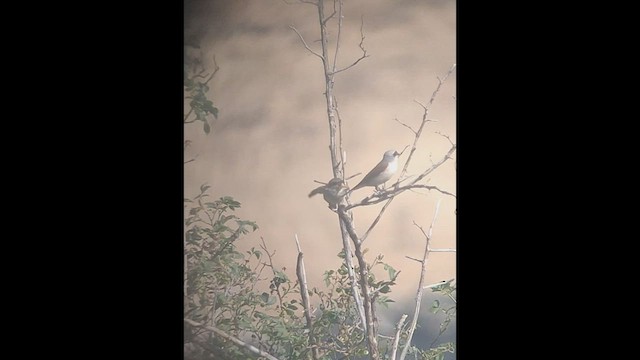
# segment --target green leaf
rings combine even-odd
[[[255,311],[253,315],[255,317],[260,319],[264,319],[266,316],[267,315],[259,311]]]
[[[387,264],[385,264],[384,267],[384,269],[388,271],[389,277],[390,279],[394,279],[394,278],[396,275],[397,271],[391,266]]]
[[[276,297],[269,297],[268,302],[267,300],[266,305],[272,305],[276,303]]]
[[[205,119],[203,127],[206,134],[209,134],[210,132],[210,127],[208,123],[208,121],[207,123]]]
[[[196,115],[196,120],[198,120],[206,122],[206,116],[204,112],[197,107],[192,105],[194,112]]]
[[[205,183],[206,184],[201,185],[200,189],[201,193],[203,193],[207,191],[210,187],[210,186]]]
[[[285,311],[289,316],[293,316],[294,314],[295,313],[291,310],[287,308],[284,309]]]
[[[383,286],[380,290],[379,289],[380,293],[389,293],[391,291],[389,285],[387,285]]]
[[[260,295],[260,298],[264,303],[268,303],[269,299],[269,294],[265,292],[264,292]]]
[[[236,222],[240,227],[249,226],[251,227],[254,232],[258,227],[258,226],[255,222],[251,221],[241,220],[237,220]]]
[[[440,303],[437,299],[435,300],[434,300],[430,309],[430,312],[434,313],[438,312],[438,311],[440,307]]]

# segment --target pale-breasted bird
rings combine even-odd
[[[319,187],[311,191],[308,196],[310,198],[315,195],[319,194],[323,194],[324,200],[329,204],[329,208],[336,209],[337,205],[346,194],[348,190],[341,178],[333,178],[325,185]]]
[[[394,175],[397,170],[398,160],[400,153],[394,150],[389,150],[384,153],[382,160],[355,186],[348,192],[367,186],[374,186],[378,190],[378,186],[385,183],[387,181]]]

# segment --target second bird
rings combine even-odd
[[[382,160],[355,186],[350,191],[350,192],[366,186],[374,186],[378,190],[378,186],[385,183],[387,181],[394,175],[397,170],[398,160],[400,153],[394,150],[389,150],[384,153]]]

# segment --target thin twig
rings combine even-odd
[[[189,324],[195,327],[199,327],[212,332],[219,336],[228,340],[238,345],[243,347],[251,352],[255,354],[266,358],[270,360],[277,360],[279,359],[266,352],[257,348],[256,347],[241,340],[215,327],[202,324],[194,321],[190,319],[185,318],[184,321]]]
[[[366,323],[365,330],[368,348],[372,359],[375,360],[379,359],[378,349],[377,332],[375,331],[374,316],[374,312],[373,308],[375,304],[369,292],[367,263],[365,261],[361,246],[362,242],[361,241],[354,244],[355,248],[355,254],[359,264],[360,285],[362,290],[363,303],[365,312]]]
[[[213,57],[213,60],[215,68],[213,72],[210,76],[204,83],[204,85],[207,85],[209,81],[213,78],[220,68],[219,67],[215,59],[215,54]]]
[[[408,334],[406,342],[400,357],[400,360],[404,359],[411,343],[412,337],[416,327],[423,293],[423,286],[425,278],[429,245],[431,239],[433,227],[439,211],[441,200],[440,198],[436,204],[433,218],[427,235],[424,230],[414,222],[414,223],[422,232],[425,236],[426,242],[422,260],[420,278],[416,295],[416,304],[410,328]]]
[[[422,188],[430,190],[434,190],[439,192],[445,195],[457,198],[455,194],[449,192],[441,189],[436,186],[420,184],[416,184],[412,185],[408,185],[397,188],[399,189],[388,190],[365,198],[359,202],[351,204],[346,207],[346,211],[357,207],[370,205],[377,204],[384,201],[394,197],[405,191],[415,189]]]
[[[444,280],[433,284],[423,286],[423,289],[433,288],[447,283]]]
[[[404,313],[396,325],[396,332],[394,338],[392,349],[392,353],[390,358],[391,360],[395,360],[396,358],[397,349],[399,344],[400,335],[404,322],[405,322],[408,315]]]
[[[394,118],[394,120],[403,126],[407,128],[416,135],[416,131],[408,125],[402,122],[396,118]]]
[[[345,178],[345,181],[353,178],[362,174],[363,173],[359,172],[347,178]]]
[[[296,32],[306,49],[310,52],[324,61],[324,60],[323,56],[319,54],[314,51],[308,46],[306,42],[302,36],[294,26],[290,25],[289,24],[289,28],[290,28]]]
[[[269,260],[269,264],[265,264],[269,267],[270,267],[274,276],[278,276],[277,275],[276,271],[273,265],[273,255],[275,255],[275,251],[274,249],[273,253],[269,253],[269,252],[263,237],[261,237],[261,243],[262,241],[261,247],[265,252]],[[277,296],[278,294],[279,305],[281,312],[284,311],[283,302],[283,297],[280,291],[280,287],[276,285],[275,289]]]
[[[378,215],[368,229],[360,240],[360,242],[364,242],[364,241],[372,230],[377,224],[386,210],[386,209],[390,204],[394,197],[392,197],[386,202]],[[349,208],[353,208],[355,206],[351,205],[350,204]]]
[[[338,9],[338,26],[336,40],[335,48],[334,57],[332,68],[332,73],[336,74],[335,73],[337,62],[338,52],[339,54],[340,40],[341,32],[343,21],[342,8],[342,4],[343,6],[342,0],[338,0],[340,1],[334,1],[334,12],[329,18],[333,16],[336,13],[335,6],[337,2],[339,4]]]
[[[309,299],[306,275],[303,259],[303,252],[302,252],[297,234],[295,234],[295,239],[298,251],[296,272],[300,286],[300,292],[302,299],[304,308],[304,312],[309,332],[309,341],[312,351],[312,356],[314,360],[318,360],[319,355],[313,328],[313,323],[311,313],[311,307]]]
[[[414,142],[407,160],[404,165],[401,173],[400,178],[402,178],[406,172],[412,156],[416,149],[419,138],[426,123],[429,121],[427,117],[429,109],[418,101],[414,100],[416,102],[424,109],[422,121],[419,128],[415,134]],[[454,64],[449,70],[442,80],[438,77],[439,82],[430,99],[429,104],[430,106],[435,99],[441,87],[446,80],[453,71],[456,65]]]
[[[364,16],[362,16],[361,19],[361,26],[360,30],[361,34],[361,41],[359,44],[359,46],[363,53],[364,54],[350,65],[344,68],[337,70],[335,70],[335,60],[334,63],[334,71],[331,73],[335,74],[347,70],[356,65],[362,60],[368,57],[369,57],[365,48],[364,47],[364,42],[365,38],[363,30],[364,22]]]

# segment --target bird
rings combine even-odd
[[[401,154],[394,150],[389,150],[384,153],[382,160],[368,173],[365,176],[360,182],[349,191],[350,192],[366,186],[374,186],[377,191],[379,186],[387,181],[397,172],[398,158]]]
[[[329,209],[337,209],[337,205],[346,194],[348,189],[344,184],[343,180],[337,177],[332,179],[325,185],[319,187],[311,191],[308,196],[310,198],[318,194],[323,194],[323,198],[329,205]]]

